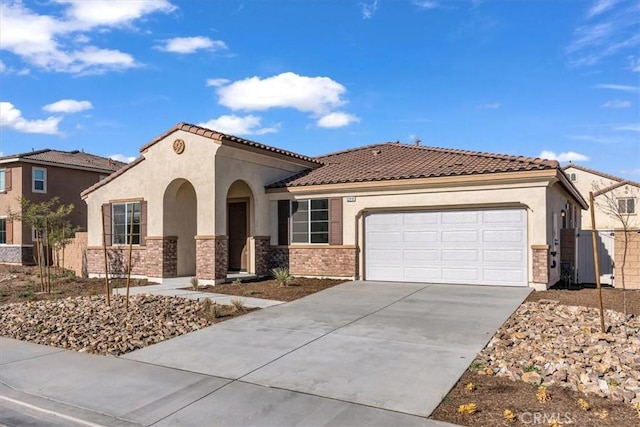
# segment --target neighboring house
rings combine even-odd
[[[640,288],[640,233],[640,220],[638,216],[638,201],[640,197],[640,183],[575,164],[568,164],[563,168],[567,176],[587,201],[590,192],[594,193],[595,228],[598,232],[597,237],[601,283],[618,287],[622,285],[615,279],[621,277],[620,267],[625,263],[625,287]],[[582,232],[578,234],[578,283],[595,283],[595,275],[591,237],[592,223],[590,210],[584,210],[582,214]],[[625,255],[622,217],[627,223],[629,244]]]
[[[126,272],[129,235],[133,235],[133,274],[155,278],[194,275],[204,281],[222,282],[231,270],[266,275],[272,267],[288,267],[293,275],[354,278],[388,281],[485,284],[546,288],[559,280],[561,211],[568,207],[583,210],[587,205],[555,161],[394,143],[376,144],[313,158],[192,125],[182,123],[144,146],[139,159],[83,192],[88,208],[88,272],[96,276],[104,272],[103,240],[107,247],[112,271]]]
[[[70,152],[47,149],[0,157],[0,263],[34,263],[33,252],[34,235],[31,228],[18,221],[12,221],[8,216],[8,211],[21,212],[20,198],[24,197],[35,203],[46,201],[55,196],[59,197],[61,203],[74,205],[74,209],[69,219],[72,225],[86,229],[87,208],[80,196],[81,191],[96,183],[124,165],[124,163],[78,151]]]

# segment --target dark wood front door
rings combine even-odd
[[[247,224],[247,202],[229,202],[228,205],[228,249],[229,271],[246,271],[247,267],[247,239],[248,235]]]

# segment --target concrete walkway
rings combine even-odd
[[[425,418],[432,412],[497,329],[531,291],[525,288],[362,282],[351,282],[328,289],[293,302],[264,309],[117,358],[89,355],[0,338],[0,399],[15,406],[19,402],[68,415],[70,419],[90,421],[98,425],[128,425],[339,426],[448,426]]]
[[[180,277],[176,278],[164,278],[160,284],[144,286],[130,287],[130,295],[147,294],[169,296],[176,296],[196,300],[203,300],[207,298],[216,303],[226,305],[232,305],[231,300],[235,298],[240,298],[246,307],[251,308],[264,308],[282,304],[282,301],[271,300],[258,298],[245,297],[237,297],[230,295],[207,292],[197,291],[184,288],[191,288],[190,277]],[[116,288],[112,291],[117,295],[126,295],[126,288]]]

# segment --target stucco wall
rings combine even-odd
[[[7,217],[10,210],[14,212],[19,212],[20,208],[20,203],[18,199],[22,194],[22,186],[23,181],[22,177],[23,173],[21,164],[9,164],[0,166],[3,168],[10,168],[12,176],[12,188],[0,194],[0,217]],[[23,228],[20,222],[14,220],[13,227],[13,243],[18,244],[22,243],[23,233]],[[8,249],[9,252],[15,252],[15,250]]]
[[[566,171],[567,174],[576,173],[576,180],[573,182],[585,199],[589,202],[589,192],[597,189],[603,189],[617,183],[616,181],[575,168],[569,167]],[[620,221],[603,211],[602,205],[606,203],[606,196],[602,195],[595,198],[595,203],[596,207],[595,211],[596,229],[601,230],[613,230],[621,227]],[[619,197],[636,197],[636,210],[638,210],[637,204],[640,199],[640,189],[632,186],[617,188],[610,193],[614,198]],[[582,213],[582,229],[592,230],[591,212],[585,209]],[[632,228],[640,228],[640,223],[636,215],[630,217]]]
[[[371,189],[345,192],[313,193],[297,192],[293,194],[279,193],[270,193],[271,245],[277,245],[277,199],[301,199],[319,197],[337,197],[354,196],[356,201],[343,203],[343,244],[364,247],[362,212],[368,211],[403,210],[440,210],[464,208],[511,207],[522,207],[527,209],[528,241],[528,282],[533,284],[533,252],[530,246],[553,244],[553,227],[552,212],[556,212],[556,223],[559,237],[561,225],[561,211],[570,198],[560,185],[553,180],[546,178],[529,182],[505,183],[486,185],[461,184],[448,187],[423,186],[419,188],[391,189]],[[558,240],[556,268],[549,270],[547,286],[555,283],[560,277],[560,248]],[[358,262],[359,269],[358,276],[363,278],[363,251],[360,251]]]

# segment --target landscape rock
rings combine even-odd
[[[604,334],[600,332],[599,310],[592,308],[577,306],[568,306],[548,301],[525,302],[497,332],[486,347],[475,359],[483,368],[492,368],[497,376],[538,384],[538,376],[541,384],[552,384],[587,393],[592,393],[630,404],[640,398],[640,316],[628,315],[626,319],[622,313],[605,309],[605,323],[609,330]]]
[[[0,307],[0,336],[6,337],[83,352],[117,356],[170,338],[203,328],[214,323],[211,319],[201,316],[202,303],[184,298],[147,295],[137,295],[130,298],[129,307],[125,309],[125,296],[111,296],[111,306],[107,306],[105,296],[75,297],[50,301],[46,300],[9,304]]]

